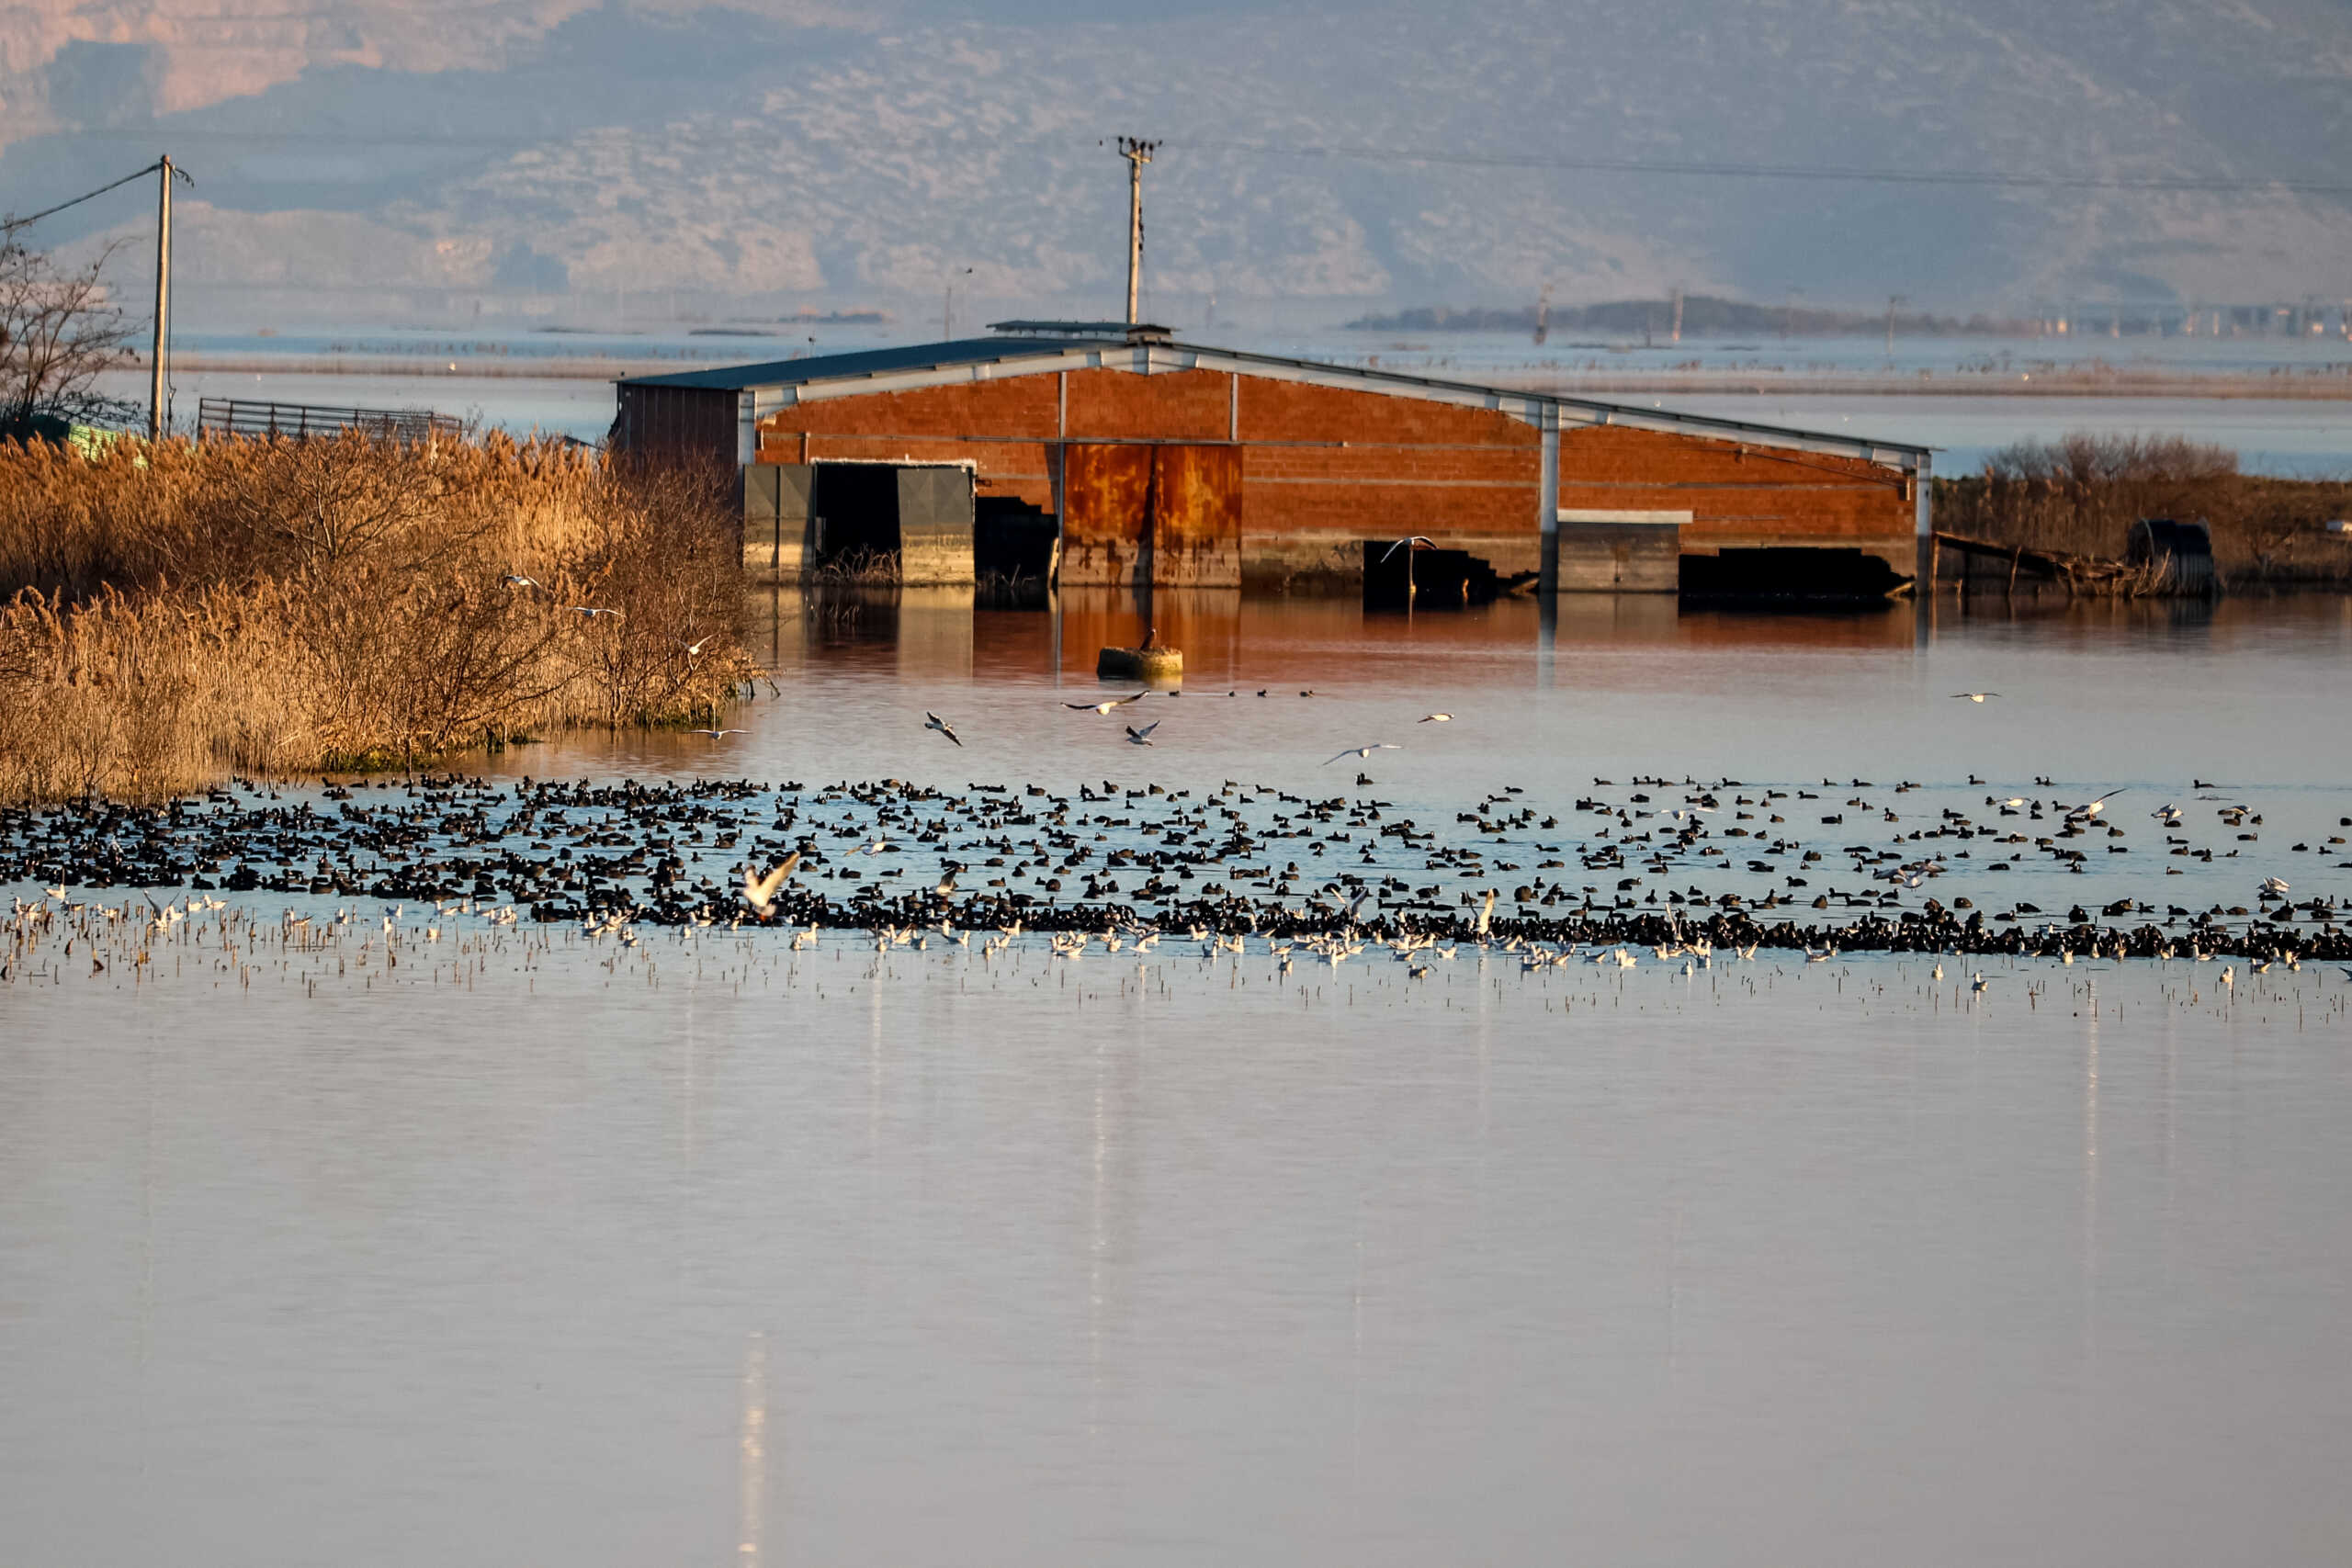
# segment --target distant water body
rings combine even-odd
[[[2268,378],[2308,391],[2352,388],[2352,345],[2338,338],[1897,339],[1892,355],[1873,338],[1610,344],[1555,339],[1541,348],[1514,334],[1322,332],[1223,335],[1211,327],[1192,335],[1274,353],[1462,380],[1600,386],[1593,398],[1933,446],[1942,472],[1971,472],[2001,446],[2074,432],[2183,434],[2233,447],[2247,472],[2316,478],[2352,476],[2352,401],[2328,397],[2245,395]],[[200,397],[237,397],[350,406],[429,407],[506,428],[601,440],[613,418],[610,377],[864,349],[919,338],[901,325],[831,325],[749,336],[702,336],[682,327],[630,333],[432,331],[380,329],[184,335],[179,353],[194,366],[175,376],[177,416],[190,422]],[[2161,395],[2004,393],[1990,389],[2012,377],[2081,376],[2101,369],[2161,379]],[[107,389],[143,401],[144,378],[122,375]],[[2199,380],[2231,389],[2230,397],[2199,395]],[[1763,391],[1715,389],[1746,376]],[[1808,380],[1849,389],[1809,393]]]

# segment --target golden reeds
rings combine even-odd
[[[554,727],[713,721],[754,672],[737,639],[737,552],[718,477],[680,470],[632,472],[558,443],[397,444],[353,436],[312,442],[122,443],[93,461],[45,446],[0,445],[0,590],[16,592],[0,609],[0,798],[162,795],[200,787],[231,773],[288,773],[416,761]]]
[[[2054,443],[2025,443],[1993,455],[1979,476],[1937,481],[1933,512],[1939,529],[2036,549],[2111,558],[2123,557],[2130,525],[2144,517],[2208,523],[2216,569],[2227,587],[2352,587],[2352,550],[2343,534],[2328,532],[2326,523],[2352,515],[2352,484],[2330,480],[2301,480],[2242,474],[2230,450],[2179,438],[2071,434]]]

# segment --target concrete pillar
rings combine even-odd
[[[1558,502],[1560,488],[1560,421],[1558,405],[1548,402],[1542,405],[1539,418],[1541,435],[1540,492],[1537,515],[1541,536],[1538,591],[1539,598],[1550,598],[1557,590]]]
[[[1921,452],[1911,473],[1914,491],[1915,528],[1917,556],[1914,575],[1917,588],[1932,593],[1934,587],[1934,565],[1932,503],[1932,459],[1929,454]]]

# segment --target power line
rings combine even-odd
[[[1632,175],[1816,181],[1951,187],[2045,189],[2188,194],[2280,194],[2352,197],[2352,183],[2275,177],[2124,176],[2008,171],[1871,168],[1863,166],[1593,157],[1339,144],[1290,146],[1266,142],[1170,138],[1170,149],[1261,157]],[[243,144],[277,152],[345,147],[514,151],[572,140],[582,132],[560,128],[497,131],[478,135],[420,132],[174,128],[174,141]],[[72,131],[75,141],[152,137],[151,130]],[[910,151],[928,147],[928,141],[857,139],[860,148]],[[13,223],[20,226],[90,198],[86,196]],[[1057,139],[1038,139],[1023,144],[1043,149]],[[154,171],[151,165],[117,185]]]
[[[2352,196],[2352,185],[2277,178],[2134,177],[1958,170],[1879,169],[1848,166],[1639,160],[1331,145],[1286,147],[1264,143],[1169,139],[1170,148],[1253,155],[1460,166],[1558,170],[1582,172],[1836,181],[1928,186],[2211,193],[2278,192],[2310,195]]]
[[[25,217],[11,217],[0,221],[0,232],[12,232],[157,172],[165,166],[165,160],[159,160],[97,188]]]

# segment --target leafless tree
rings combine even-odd
[[[38,421],[120,421],[134,410],[97,390],[99,375],[127,363],[126,346],[134,326],[112,299],[101,275],[116,248],[109,246],[85,265],[63,267],[47,254],[28,248],[11,233],[0,232],[0,434],[22,437],[35,432]]]

